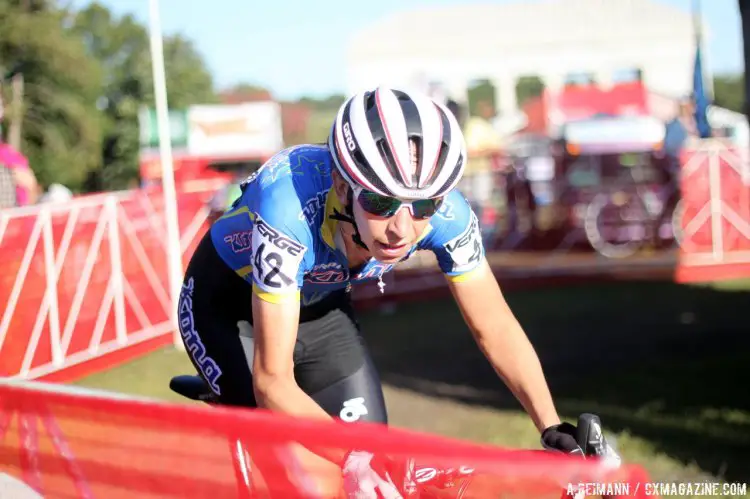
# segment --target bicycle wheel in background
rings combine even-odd
[[[684,242],[685,231],[684,220],[684,204],[682,200],[679,200],[674,207],[671,218],[671,226],[674,239],[678,247],[681,248]]]
[[[606,258],[620,259],[629,257],[635,254],[646,243],[648,216],[645,206],[637,195],[621,192],[596,195],[586,208],[584,220],[584,228],[587,239],[592,248]]]

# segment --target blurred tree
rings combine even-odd
[[[288,145],[304,143],[322,143],[326,142],[332,124],[340,107],[345,101],[347,97],[342,94],[333,94],[326,97],[318,98],[307,96],[303,96],[295,102],[285,103],[287,110],[285,116],[286,122],[284,126],[285,130],[285,143]],[[291,120],[296,120],[292,124]]]
[[[540,96],[543,92],[545,87],[543,82],[539,76],[522,76],[517,81],[515,90],[517,101],[519,106],[523,105],[528,99]]]
[[[325,112],[334,111],[338,111],[339,107],[345,102],[346,96],[339,94],[333,94],[324,98],[316,98],[305,96],[299,99],[298,103],[308,105],[312,110]]]
[[[714,103],[718,106],[742,113],[745,99],[744,92],[744,75],[740,74],[736,75],[719,75],[713,78],[714,96]]]
[[[23,76],[23,92],[22,111],[19,115],[21,123],[15,123],[16,127],[21,126],[21,150],[27,156],[40,183],[45,186],[57,181],[75,190],[80,188],[86,176],[100,165],[101,123],[96,107],[96,102],[102,74],[97,62],[87,57],[82,41],[64,31],[65,12],[57,8],[53,2],[37,0],[6,0],[0,3],[0,64],[4,72],[13,71]],[[4,102],[8,99],[6,84]],[[11,119],[10,115],[5,117],[6,121]]]
[[[497,111],[499,103],[495,103],[495,88],[489,80],[477,80],[469,86],[467,93],[469,112],[471,116],[477,116],[477,107],[479,102],[488,102]]]
[[[88,178],[87,186],[89,190],[108,190],[125,188],[138,179],[139,165],[139,137],[138,112],[142,105],[154,106],[149,39],[146,28],[129,15],[118,18],[114,16],[108,8],[97,2],[93,3],[76,13],[69,29],[83,40],[88,54],[100,62],[103,69],[103,81],[97,103],[104,116],[104,139],[101,149],[102,168]],[[167,82],[168,102],[170,109],[179,109],[193,104],[215,102],[212,78],[203,60],[190,41],[179,35],[164,38],[164,54]]]
[[[238,104],[246,102],[264,101],[273,99],[272,93],[267,89],[261,86],[247,83],[239,83],[219,92],[218,97],[219,101],[224,104]]]

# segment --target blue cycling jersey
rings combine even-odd
[[[279,302],[290,298],[301,299],[303,305],[309,305],[321,299],[330,292],[357,282],[380,278],[394,266],[379,262],[373,258],[357,269],[349,269],[337,221],[331,215],[344,210],[332,188],[332,160],[327,146],[303,145],[289,148],[279,152],[243,183],[243,194],[211,228],[212,241],[222,259],[252,286],[255,293],[266,301]],[[417,243],[402,261],[418,250],[430,250],[435,254],[440,268],[452,280],[463,280],[478,266],[485,256],[476,216],[465,199],[456,189],[446,196],[438,213],[433,216]]]

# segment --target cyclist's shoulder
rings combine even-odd
[[[432,251],[437,257],[438,263],[443,272],[452,277],[458,277],[474,269],[480,263],[484,250],[478,220],[468,201],[459,191],[454,189],[445,199],[439,211],[430,220],[429,231],[420,243],[418,248]]]
[[[284,225],[295,225],[306,222],[306,212],[310,206],[323,199],[332,185],[331,172],[331,157],[327,147],[321,145],[305,144],[287,148],[274,155],[255,172],[242,182],[243,195],[237,202],[234,208],[244,208],[255,215],[259,215],[268,222]]]
[[[305,186],[313,188],[318,184],[330,183],[331,161],[331,156],[327,147],[323,145],[307,144],[290,146],[277,153],[272,157],[254,174],[243,183],[248,184],[253,184],[258,188],[260,196],[277,195],[281,191],[293,190],[298,197],[303,197],[307,194]]]
[[[445,232],[463,231],[472,221],[473,211],[467,200],[461,192],[455,188],[446,195],[438,211],[430,220],[430,224],[434,230]]]

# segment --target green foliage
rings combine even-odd
[[[743,73],[736,75],[719,75],[715,76],[713,81],[714,93],[714,101],[716,105],[738,112],[743,112],[744,102],[745,102],[744,77]]]
[[[139,162],[138,111],[142,105],[153,106],[153,85],[149,41],[147,29],[131,16],[116,17],[102,4],[94,2],[80,10],[65,9],[50,1],[15,0],[0,3],[0,68],[4,74],[11,68],[19,70],[24,76],[23,151],[43,186],[57,181],[76,191],[125,188],[138,179]],[[190,40],[178,34],[164,38],[164,50],[169,106],[175,108],[216,101],[211,74]],[[9,99],[9,84],[2,89],[5,102]]]
[[[143,105],[153,106],[154,102],[149,40],[146,28],[129,15],[116,19],[105,6],[95,2],[76,14],[71,31],[86,41],[86,51],[103,67],[104,77],[99,102],[105,119],[104,138],[101,147],[102,167],[89,178],[87,186],[91,190],[125,188],[138,177],[138,159],[139,147],[138,110]],[[170,108],[179,108],[198,103],[215,101],[211,76],[200,56],[190,41],[179,35],[164,38],[164,56],[167,79],[167,91]]]
[[[308,97],[302,97],[299,101],[300,103],[308,105],[314,112],[317,111],[325,113],[330,111],[337,112],[339,108],[346,100],[346,96],[339,94],[334,94],[327,97],[319,99]]]
[[[338,108],[332,109],[323,109],[313,110],[306,127],[306,137],[305,142],[310,143],[322,143],[327,142],[333,121],[335,120]]]
[[[543,91],[545,87],[543,82],[539,76],[522,76],[517,81],[515,90],[516,94],[517,102],[521,105],[529,99],[542,95]]]
[[[101,118],[96,108],[96,102],[102,75],[100,66],[86,56],[82,40],[65,32],[62,28],[65,13],[46,6],[44,2],[29,2],[30,7],[27,11],[22,2],[6,2],[0,8],[0,63],[6,71],[11,68],[21,71],[24,81],[24,93],[22,150],[29,158],[41,184],[58,182],[75,187],[79,186],[90,172],[99,166],[100,160],[98,153],[101,141]],[[5,102],[9,101],[8,87],[4,89]],[[9,126],[9,117],[4,124],[5,131]]]
[[[479,80],[469,87],[467,94],[469,110],[469,114],[475,117],[478,113],[478,105],[482,102],[487,102],[495,109],[497,109],[499,103],[495,103],[495,88],[489,80]]]

